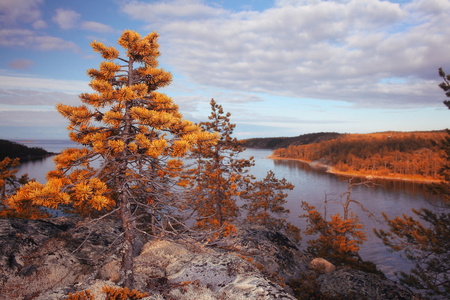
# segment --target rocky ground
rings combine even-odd
[[[291,287],[286,284],[290,279],[314,278],[313,286],[330,299],[415,299],[412,292],[381,276],[344,268],[337,269],[326,261],[316,260],[311,264],[311,258],[307,257],[283,235],[260,226],[246,224],[239,226],[235,235],[222,241],[212,248],[180,240],[174,241],[140,238],[141,247],[135,258],[136,289],[151,295],[144,299],[295,299],[294,292],[302,291],[302,287]],[[102,286],[116,286],[120,261],[119,226],[112,222],[99,222],[86,227],[84,223],[65,218],[38,220],[0,219],[0,299],[65,299],[71,293],[87,290],[96,295],[96,299],[105,299]]]

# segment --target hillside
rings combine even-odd
[[[20,158],[21,162],[29,160],[33,160],[53,155],[55,153],[51,153],[41,148],[35,147],[31,148],[17,143],[4,140],[0,140],[0,161],[6,157],[13,158]]]
[[[248,148],[267,149],[276,149],[289,147],[291,145],[303,145],[320,142],[337,138],[342,134],[334,132],[321,132],[319,133],[314,133],[306,134],[295,137],[281,137],[259,138],[253,138],[244,140],[244,146]]]
[[[439,145],[446,135],[446,131],[429,131],[427,132],[386,132],[366,134],[346,134],[330,140],[303,145],[291,145],[285,148],[276,149],[273,154],[274,158],[297,159],[307,162],[318,162],[331,166],[331,172],[342,174],[387,177],[404,178],[419,180],[442,180],[439,171],[445,160],[445,154]]]

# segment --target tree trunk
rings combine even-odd
[[[131,211],[131,204],[125,192],[127,190],[126,183],[127,181],[126,174],[128,166],[128,145],[132,137],[131,126],[132,128],[132,121],[131,112],[132,104],[128,101],[125,106],[124,123],[124,128],[122,134],[123,141],[126,145],[121,155],[119,166],[119,179],[117,180],[120,188],[119,189],[118,197],[120,209],[120,214],[124,233],[123,252],[120,274],[122,286],[127,287],[132,289],[134,285],[134,265],[133,261],[134,243],[136,237],[135,226]],[[130,59],[128,63],[128,86],[133,85],[133,61]]]
[[[220,227],[223,225],[222,202],[222,193],[221,189],[222,181],[222,175],[220,171],[220,157],[218,145],[217,145],[215,149],[214,157],[215,163],[215,171],[217,172],[216,183],[215,201],[216,205],[216,214]]]
[[[123,229],[124,234],[123,251],[122,261],[121,265],[120,274],[122,286],[127,287],[131,289],[134,287],[134,265],[133,261],[134,245],[135,235],[134,228],[129,201],[122,195],[120,202],[120,210]]]

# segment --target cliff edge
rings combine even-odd
[[[330,299],[350,296],[354,299],[415,299],[412,292],[381,276],[348,269],[339,269],[326,272],[315,271],[310,264],[312,258],[306,256],[282,234],[257,225],[245,224],[238,226],[236,234],[221,241],[212,248],[180,240],[151,239],[142,237],[138,241],[142,246],[135,257],[136,289],[149,295],[146,299],[295,299],[293,289],[286,284],[289,280],[299,278],[307,274],[317,274],[314,284]],[[66,218],[36,220],[14,219],[0,219],[0,299],[66,299],[70,293],[87,290],[96,295],[96,299],[103,299],[102,286],[117,286],[121,249],[117,238],[120,234],[119,224],[111,221],[97,222],[86,227],[84,222]]]

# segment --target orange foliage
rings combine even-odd
[[[366,134],[351,134],[341,135],[339,138],[318,143],[295,146],[274,150],[274,157],[299,159],[309,162],[319,160],[330,164],[338,172],[345,172],[355,174],[400,177],[409,177],[417,179],[431,179],[440,180],[444,178],[438,173],[445,160],[445,152],[437,145],[446,137],[446,132],[436,131],[438,132],[389,132]]]
[[[127,289],[129,288],[119,288],[103,286],[103,290],[106,294],[107,295],[106,300],[136,300],[141,299],[148,296],[146,295],[148,294],[140,292],[134,289],[132,290]]]
[[[450,265],[450,214],[448,208],[436,212],[426,209],[417,210],[413,209],[415,217],[404,215],[390,219],[383,213],[384,218],[389,227],[389,231],[374,229],[375,234],[381,239],[385,245],[389,247],[394,251],[401,251],[407,259],[415,265],[411,270],[409,274],[404,272],[400,272],[399,277],[401,282],[414,288],[421,290],[425,290],[428,296],[444,295],[449,295],[450,291],[449,271]]]
[[[76,292],[75,294],[69,293],[69,297],[64,299],[65,300],[95,300],[94,295],[91,294],[89,290],[85,290],[87,291]]]
[[[336,264],[346,263],[354,261],[361,244],[366,240],[366,236],[365,232],[361,230],[362,226],[357,215],[351,213],[349,219],[344,220],[338,214],[331,216],[331,221],[326,221],[319,212],[316,211],[315,207],[310,205],[306,202],[302,202],[302,208],[308,213],[301,216],[307,219],[308,223],[305,233],[309,235],[314,235],[319,234],[318,238],[309,241],[308,251],[315,256],[327,259]]]
[[[15,177],[18,169],[14,168],[20,165],[19,158],[11,159],[7,157],[2,161],[0,163],[0,190],[1,194],[0,199],[0,218],[24,218],[33,219],[49,217],[49,214],[41,210],[40,207],[34,204],[31,198],[25,198],[19,203],[11,205],[8,198],[16,193],[17,190],[20,186],[25,184],[30,181],[26,173],[19,178]]]
[[[106,296],[105,300],[136,300],[141,299],[147,297],[147,294],[138,291],[134,289],[130,290],[127,288],[120,288],[104,286],[102,289]],[[74,294],[69,293],[69,297],[63,300],[94,300],[95,298],[93,294],[91,294],[89,290],[78,292]]]
[[[273,171],[269,171],[264,179],[259,181],[248,182],[247,192],[242,194],[242,197],[247,203],[242,207],[247,210],[247,219],[251,222],[260,224],[277,231],[282,231],[297,242],[300,240],[300,230],[285,219],[277,216],[287,216],[290,211],[283,206],[286,202],[287,193],[284,193],[284,190],[291,190],[295,187],[284,178],[280,180],[276,178]]]
[[[220,135],[218,142],[212,146],[205,145],[200,143],[192,149],[192,153],[191,158],[195,161],[194,167],[189,170],[189,174],[183,178],[183,184],[190,186],[190,196],[188,206],[193,208],[196,213],[196,227],[207,229],[221,229],[224,234],[228,234],[232,231],[231,224],[236,218],[238,214],[238,207],[236,203],[237,198],[241,195],[242,189],[252,177],[245,175],[247,169],[254,164],[253,158],[248,159],[238,159],[237,155],[243,151],[242,143],[232,136],[235,125],[230,123],[230,113],[225,114],[221,106],[216,104],[215,100],[211,100],[212,113],[209,117],[210,122],[203,122],[199,125],[206,131]]]

